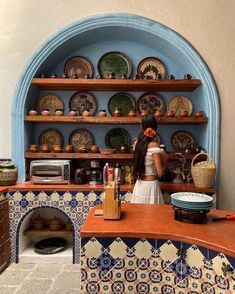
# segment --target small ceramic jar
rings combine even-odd
[[[121,109],[117,107],[115,107],[113,113],[112,111],[112,116],[117,117],[121,117],[122,115]]]
[[[89,117],[90,116],[90,112],[88,110],[84,110],[82,114],[84,117]]]
[[[197,111],[195,114],[196,117],[203,117],[204,115],[204,111]]]
[[[38,152],[38,146],[35,144],[31,144],[30,147],[30,152],[34,153],[37,152]]]
[[[63,114],[63,110],[61,109],[56,109],[55,111],[55,115],[58,116],[62,116]]]
[[[180,112],[180,116],[183,117],[188,117],[189,113],[187,110],[184,110]]]
[[[128,117],[136,117],[136,112],[134,110],[130,110],[128,113]]]
[[[106,114],[106,110],[100,110],[98,115],[100,116],[98,117],[104,117],[108,114]]]
[[[18,170],[17,168],[12,161],[0,161],[0,186],[2,186],[15,185],[17,181],[18,175]]]
[[[72,109],[69,111],[69,115],[72,116],[76,116],[77,112],[76,109]]]
[[[72,153],[73,151],[73,146],[69,144],[68,143],[65,147],[65,150],[63,150],[67,153]]]
[[[146,117],[148,114],[149,113],[145,110],[142,110],[140,114],[141,117]]]
[[[53,151],[57,153],[58,153],[62,152],[62,148],[60,144],[55,145],[53,147]]]
[[[49,109],[43,109],[41,113],[43,116],[49,116],[50,114],[50,113]]]
[[[45,153],[50,152],[50,146],[46,144],[42,144],[40,147],[40,151],[44,152]]]
[[[158,109],[160,110],[156,110],[156,112],[154,114],[155,117],[159,117],[163,116],[163,114],[162,110]]]
[[[167,116],[170,117],[174,117],[175,115],[175,111],[170,110],[167,112]]]
[[[37,115],[37,111],[32,109],[32,110],[29,111],[29,115]]]

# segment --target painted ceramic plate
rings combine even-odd
[[[191,145],[195,145],[195,142],[193,137],[189,132],[183,131],[178,131],[174,133],[171,138],[171,142],[173,149],[177,152],[184,152],[185,150],[186,149],[191,147]]]
[[[74,74],[76,74],[78,78],[83,78],[88,74],[91,76],[89,77],[93,77],[93,71],[91,63],[85,58],[84,57],[76,56],[78,57],[73,57],[68,60],[65,65],[64,69],[64,73],[70,78],[72,78]]]
[[[213,199],[212,197],[205,194],[189,192],[176,192],[178,193],[173,193],[171,196],[171,198],[177,201],[182,202],[190,203],[195,204],[193,203],[201,204],[210,203],[214,200]]]
[[[107,147],[116,149],[118,150],[123,145],[127,145],[129,148],[131,141],[131,137],[130,135],[125,129],[121,128],[114,128],[110,130],[109,130],[106,135],[105,138],[105,143]]]
[[[140,62],[137,67],[137,73],[139,77],[143,79],[145,78],[152,79],[156,79],[158,75],[161,75],[162,78],[165,79],[167,75],[167,71],[166,67],[163,62],[159,59],[154,57],[147,57]]]
[[[96,100],[92,94],[84,92],[76,92],[71,98],[69,102],[69,105],[70,109],[76,109],[78,114],[78,115],[82,115],[83,111],[85,110],[89,110],[91,116],[96,114],[97,108],[97,104]]]
[[[193,110],[193,106],[191,101],[188,97],[184,96],[173,96],[168,103],[168,111],[170,110],[174,111],[176,116],[180,115],[182,111],[188,111],[188,115],[191,115]]]
[[[123,74],[125,74],[127,78],[130,78],[132,70],[132,65],[130,59],[125,54],[118,52],[108,52],[101,57],[98,63],[98,68],[99,74],[105,76],[103,77],[107,77],[110,73],[114,72],[117,79],[120,79]]]
[[[40,98],[38,105],[39,112],[42,112],[43,109],[48,109],[50,113],[50,115],[54,115],[56,109],[60,109],[64,110],[64,103],[62,99],[56,95],[52,94],[48,94]]]
[[[40,135],[39,139],[39,143],[40,145],[45,144],[49,145],[51,148],[55,145],[63,145],[63,138],[61,133],[56,129],[51,128],[43,131]]]
[[[148,112],[150,114],[154,114],[156,110],[162,110],[163,114],[164,112],[164,101],[162,97],[153,93],[144,93],[138,100],[137,105],[139,113],[144,110]]]
[[[111,115],[114,111],[117,106],[121,111],[122,115],[123,116],[127,116],[129,112],[129,111],[134,110],[135,112],[136,108],[136,102],[135,97],[127,93],[117,93],[110,98],[108,104],[108,109]]]
[[[69,139],[70,144],[72,144],[75,151],[77,151],[79,146],[81,145],[85,145],[86,149],[89,150],[94,143],[94,138],[91,132],[86,129],[77,129],[73,131],[70,136]]]

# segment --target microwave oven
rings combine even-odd
[[[32,184],[68,184],[70,183],[71,171],[71,161],[69,160],[35,160],[30,162],[30,180]]]

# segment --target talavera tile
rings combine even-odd
[[[186,260],[190,267],[199,267],[203,265],[204,256],[198,248],[198,247],[194,245],[189,248],[188,247],[187,253]]]
[[[159,248],[159,254],[163,260],[170,260],[168,261],[172,262],[178,258],[177,253],[177,249],[173,244],[172,242],[168,240],[160,247]]]
[[[215,272],[219,275],[222,275],[222,277],[224,273],[223,271],[224,265],[229,266],[232,268],[232,266],[229,262],[227,258],[226,258],[224,254],[219,254],[214,258],[212,260],[213,264],[213,268]]]
[[[120,239],[122,238],[116,238],[109,247],[110,251],[110,255],[115,258],[124,258],[126,256],[127,250],[127,245]]]
[[[145,239],[140,239],[140,240],[134,247],[135,251],[135,255],[139,258],[146,258],[146,259],[150,257],[152,253],[151,251],[152,247],[150,243]]]

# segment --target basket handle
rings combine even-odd
[[[202,151],[196,155],[192,160],[191,164],[191,168],[192,166],[193,168],[194,160],[201,155],[203,155],[207,156],[207,160],[209,157],[209,156],[206,152]]]

